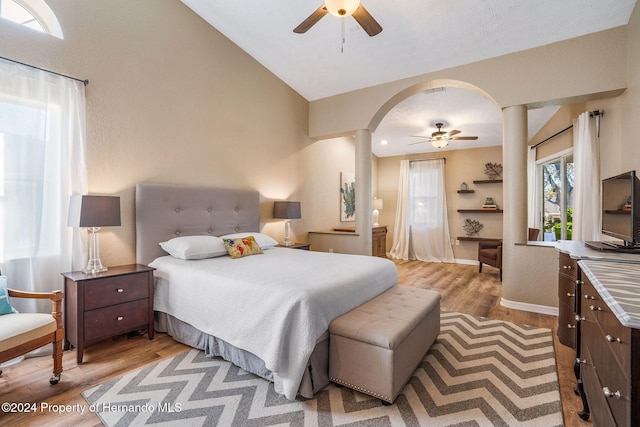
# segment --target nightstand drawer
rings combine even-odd
[[[103,278],[94,280],[86,284],[85,289],[85,310],[89,310],[141,299],[148,298],[148,292],[147,279],[145,275],[126,275],[118,277],[116,281],[114,278]]]
[[[149,320],[148,314],[149,306],[149,300],[145,299],[88,311],[86,312],[84,321],[85,325],[85,341],[92,341],[130,331],[138,326],[143,327],[147,327]]]

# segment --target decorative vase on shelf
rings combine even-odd
[[[465,191],[468,190],[468,186],[467,186],[466,182],[463,182],[461,185],[460,189],[461,191]]]

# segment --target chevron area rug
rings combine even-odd
[[[258,426],[275,425],[310,426],[561,426],[563,422],[551,330],[525,326],[453,312],[442,312],[441,317],[441,334],[393,405],[385,406],[379,400],[351,390],[328,385],[312,399],[302,399],[292,402],[275,393],[271,383],[218,358],[206,358],[200,350],[189,351],[83,392],[84,397],[106,426],[160,425],[165,426]]]

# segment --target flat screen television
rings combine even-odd
[[[611,242],[599,242],[616,249],[640,250],[640,180],[637,176],[635,171],[631,171],[602,180],[602,225],[601,230],[602,234],[622,240],[622,244]]]

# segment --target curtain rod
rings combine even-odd
[[[420,159],[408,160],[411,162],[427,161],[430,160],[443,160],[444,163],[446,163],[446,158],[442,157],[443,158],[432,158]]]
[[[70,76],[53,71],[28,64],[8,58],[0,56],[0,59],[2,59],[25,66],[43,71],[60,76],[74,80],[83,83],[85,87],[86,86],[90,83],[88,79],[81,79]]]
[[[530,149],[536,148],[538,146],[552,139],[566,131],[574,127],[571,125],[567,127],[540,142],[534,145],[530,146]],[[590,117],[598,116],[603,117],[604,115],[604,111],[602,110],[595,110],[589,113]]]

